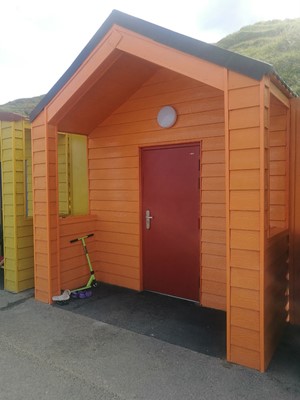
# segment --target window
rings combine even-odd
[[[88,194],[87,151],[87,140],[86,136],[74,134],[64,134],[60,133],[58,136],[58,173],[59,195],[59,213],[61,216],[74,215],[84,215],[88,213]]]
[[[87,137],[80,135],[58,133],[58,177],[59,215],[63,216],[74,215],[84,215],[88,213],[88,184],[87,161]],[[32,218],[33,212],[32,177],[31,133],[28,128],[25,132],[25,146],[24,169],[25,193],[25,215]]]

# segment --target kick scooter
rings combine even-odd
[[[89,289],[94,288],[98,286],[92,266],[88,252],[85,240],[90,237],[95,235],[92,233],[81,237],[70,240],[70,243],[74,243],[78,241],[81,241],[87,261],[89,267],[90,275],[89,279],[86,285],[72,290],[67,289],[63,291],[62,295],[52,297],[52,300],[61,304],[63,304],[68,301],[70,297],[75,298],[83,298],[90,297],[92,293]]]

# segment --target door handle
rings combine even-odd
[[[151,226],[151,220],[153,219],[153,215],[152,217],[151,214],[150,210],[146,210],[145,216],[146,224],[146,229],[149,230],[150,230]]]

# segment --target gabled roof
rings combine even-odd
[[[11,112],[5,111],[0,111],[0,121],[15,122],[25,119],[26,118],[22,115]]]
[[[112,27],[113,25],[117,25],[153,40],[159,43],[196,57],[226,68],[247,76],[256,80],[261,80],[264,75],[274,74],[287,89],[291,92],[284,83],[278,76],[272,65],[220,48],[215,45],[209,44],[175,32],[116,10],[114,10],[105,21],[68,69],[46,95],[30,114],[30,121],[34,120],[44,108],[70,79]]]

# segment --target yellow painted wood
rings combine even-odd
[[[70,165],[70,179],[71,201],[71,215],[85,215],[89,212],[88,205],[88,177],[87,154],[87,140],[86,136],[73,134],[69,136],[69,143]]]
[[[3,230],[5,279],[4,284],[5,289],[14,292],[18,292],[33,287],[33,238],[32,219],[27,219],[27,215],[32,215],[31,176],[31,158],[30,135],[30,127],[28,122],[24,120],[14,122],[10,122],[2,121],[0,133],[2,177]],[[25,175],[27,179],[28,200],[26,202]],[[28,212],[26,212],[26,205],[28,205]],[[24,268],[26,268],[26,272],[24,275]]]

